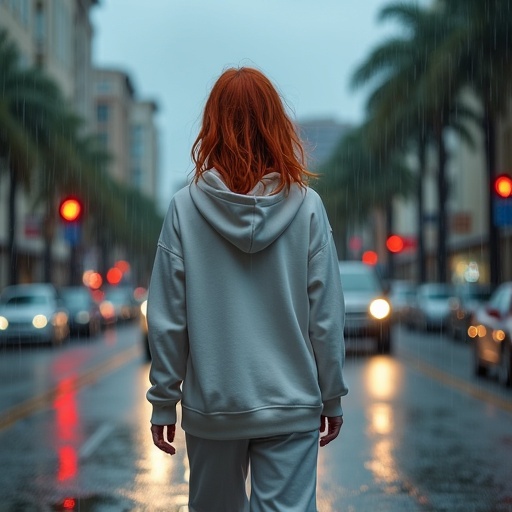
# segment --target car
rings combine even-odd
[[[57,290],[52,284],[39,283],[35,284],[12,285],[5,288],[0,296],[0,340],[5,343],[20,343],[37,342],[58,345],[65,341],[69,335],[69,328],[68,313],[64,306]]]
[[[100,333],[101,327],[101,322],[102,318],[98,304],[94,300],[88,288],[81,286],[73,286],[59,289],[64,304],[69,314],[69,324],[71,334],[84,335],[88,337],[93,337]]]
[[[489,285],[477,283],[465,283],[455,287],[453,296],[450,302],[450,313],[448,323],[448,329],[453,339],[468,341],[468,329],[470,325],[471,318],[475,310],[484,303],[488,301],[491,295],[491,288]]]
[[[496,374],[500,383],[508,387],[512,387],[512,282],[507,282],[500,285],[491,296],[488,302],[476,309],[472,316],[468,334],[472,342],[474,372],[476,376],[482,376],[492,373]]]
[[[416,293],[407,312],[407,319],[406,323],[409,327],[424,330],[442,330],[447,327],[450,314],[450,302],[454,294],[453,286],[447,283],[431,282],[418,285]]]
[[[416,294],[416,286],[413,282],[405,280],[391,280],[389,287],[389,298],[392,308],[392,320],[400,323],[406,319],[410,305]]]
[[[104,319],[105,323],[119,322],[133,320],[139,316],[139,307],[133,295],[133,291],[131,288],[123,286],[118,287],[113,286],[108,288],[104,292],[104,299],[100,305],[100,310]]]
[[[358,261],[340,261],[339,266],[343,292],[345,301],[345,326],[344,333],[347,338],[369,337],[375,340],[377,353],[389,354],[392,348],[391,331],[391,305],[386,296],[386,288],[375,267]]]

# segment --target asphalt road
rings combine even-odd
[[[346,377],[351,392],[344,400],[345,421],[340,438],[320,451],[318,478],[318,507],[320,512],[398,512],[402,511],[491,512],[512,511],[512,391],[500,387],[493,379],[476,379],[471,375],[471,349],[438,333],[425,334],[396,328],[395,349],[391,356],[375,356],[367,353],[364,342],[347,354]],[[176,456],[167,456],[152,446],[149,430],[149,407],[144,396],[148,386],[148,365],[144,360],[137,324],[107,331],[93,341],[73,340],[64,347],[2,347],[0,351],[0,511],[112,511],[185,512],[187,499],[187,467],[183,433],[178,428]]]

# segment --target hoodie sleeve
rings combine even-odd
[[[324,231],[324,242],[318,250],[310,257],[308,275],[308,289],[310,306],[309,333],[315,355],[323,404],[323,416],[342,416],[341,397],[348,393],[342,374],[345,359],[344,324],[345,308],[337,254],[329,224],[324,211],[318,229]]]
[[[181,383],[185,377],[188,354],[188,339],[185,294],[185,272],[179,232],[179,225],[174,202],[172,202],[164,222],[157,248],[149,289],[147,312],[149,344],[151,355],[150,381],[152,385],[147,393],[147,398],[153,407],[151,422],[157,425],[176,424],[176,405],[181,399]]]

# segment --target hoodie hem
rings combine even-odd
[[[196,437],[214,440],[225,440],[250,439],[280,435],[284,435],[297,432],[307,432],[319,429],[322,406],[286,407],[269,407],[242,413],[228,413],[204,414],[188,408],[182,404],[182,427],[184,431]]]

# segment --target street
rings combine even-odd
[[[423,333],[394,327],[395,346],[392,356],[367,355],[364,350],[348,351],[345,378],[351,390],[343,402],[345,418],[340,438],[320,450],[318,477],[318,506],[319,512],[512,511],[512,393],[491,378],[478,380],[471,374],[471,348],[438,333]],[[0,391],[0,511],[187,511],[187,466],[183,432],[178,428],[176,456],[167,456],[153,446],[149,430],[149,404],[145,401],[149,365],[144,359],[139,327],[131,323],[107,330],[93,340],[71,339],[64,347],[1,347],[0,367],[3,385]]]

